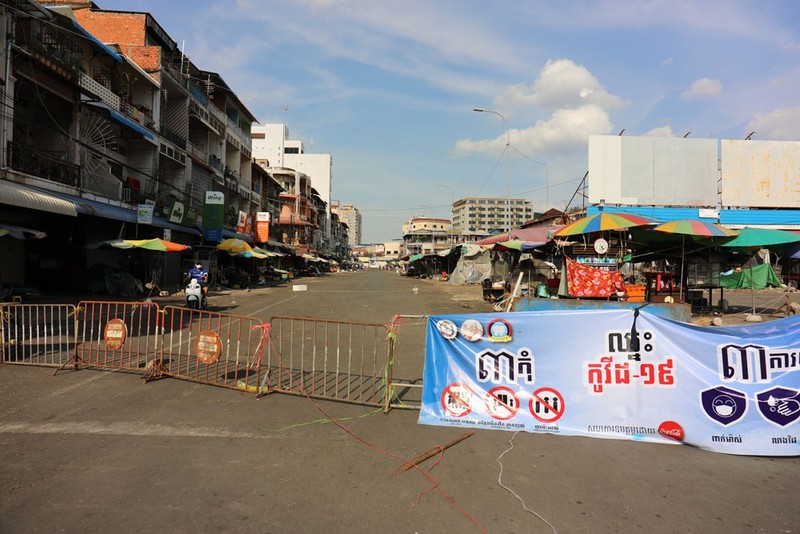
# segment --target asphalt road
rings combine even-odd
[[[258,400],[250,394],[170,379],[143,384],[136,374],[90,370],[53,374],[51,369],[0,365],[0,532],[194,532],[315,533],[362,532],[423,533],[482,532],[501,533],[596,532],[800,532],[800,458],[743,457],[713,453],[685,446],[481,430],[407,473],[398,469],[405,461],[464,435],[465,429],[418,425],[416,411],[395,410],[386,415],[366,407],[273,394]],[[294,291],[292,285],[257,290],[212,292],[211,305],[216,310],[268,319],[280,315],[345,321],[386,323],[395,316],[490,311],[477,286],[454,288],[437,282],[411,279],[381,271],[338,274],[296,281],[308,291]],[[410,377],[421,371],[425,344],[413,319],[407,319],[398,336],[398,366]]]

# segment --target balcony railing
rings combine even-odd
[[[211,154],[208,158],[208,162],[210,166],[221,173],[224,173],[225,169],[224,163],[215,155]]]
[[[84,69],[84,52],[78,42],[68,37],[66,32],[59,31],[53,27],[44,27],[36,36],[26,39],[28,46],[33,54],[38,57],[49,67],[59,70],[68,78],[75,80]]]
[[[151,129],[155,129],[155,123],[153,119],[151,109],[144,106],[131,104],[123,100],[120,100],[119,108],[123,113],[137,122]]]
[[[78,187],[80,179],[80,166],[53,157],[24,145],[12,144],[12,158],[11,165],[12,169],[28,174],[71,186]]]
[[[120,97],[111,90],[85,73],[81,73],[79,83],[81,88],[85,89],[92,94],[100,98],[106,104],[115,109],[120,109]]]
[[[208,154],[205,150],[205,148],[199,146],[189,141],[187,145],[189,153],[193,155],[199,159],[205,162],[209,158]]]

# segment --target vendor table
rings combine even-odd
[[[665,272],[644,272],[645,280],[645,298],[648,302],[652,302],[654,296],[661,294],[667,293],[671,296],[674,290],[673,273]]]
[[[724,287],[717,285],[699,285],[688,288],[687,300],[691,303],[693,311],[698,311],[702,313],[710,312],[713,309],[721,307],[719,303],[724,300]],[[716,289],[720,290],[719,302],[715,305],[713,296]],[[707,300],[704,296],[706,291],[708,294]]]

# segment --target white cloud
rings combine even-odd
[[[673,57],[669,57],[661,61],[661,65],[663,66],[667,66],[672,64],[674,61]]]
[[[585,154],[588,135],[610,133],[614,127],[607,109],[621,107],[626,104],[624,100],[609,93],[589,70],[567,59],[548,60],[532,85],[520,84],[508,88],[494,101],[495,107],[509,116],[524,109],[526,117],[530,115],[530,108],[551,112],[548,118],[537,120],[532,126],[516,129],[511,127],[509,134],[513,146],[526,154],[547,152],[553,156],[569,154]],[[498,154],[505,145],[505,131],[495,138],[484,140],[460,140],[455,145],[456,152]]]
[[[574,151],[585,151],[588,136],[595,134],[608,134],[613,126],[607,112],[598,106],[589,105],[574,109],[562,109],[555,111],[549,119],[537,121],[533,126],[522,129],[509,129],[509,137],[512,145],[519,148],[523,153],[536,153],[561,154]],[[505,133],[494,139],[486,140],[461,140],[456,143],[455,148],[456,152],[498,154],[506,144]]]
[[[622,99],[607,92],[597,79],[586,68],[567,59],[547,60],[532,86],[521,84],[509,88],[496,102],[503,109],[532,106],[548,110],[567,108],[577,108],[589,105],[595,105],[604,108],[622,107],[626,104]]]
[[[758,114],[747,124],[747,132],[756,131],[755,138],[775,140],[797,140],[800,136],[800,107],[792,108],[777,108],[765,114]]]
[[[691,84],[690,88],[681,93],[681,98],[686,99],[693,99],[720,95],[723,89],[722,84],[718,79],[703,78],[695,81]]]

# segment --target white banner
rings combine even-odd
[[[800,316],[738,327],[703,327],[672,321],[647,313],[646,308],[639,312],[625,310],[534,312],[438,316],[429,318],[420,423],[671,443],[683,443],[718,452],[747,455],[800,456]]]

